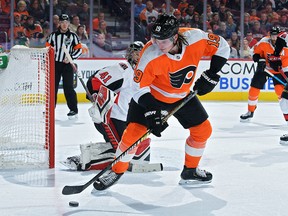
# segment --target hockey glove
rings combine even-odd
[[[199,79],[197,79],[194,85],[193,90],[198,90],[198,92],[197,94],[201,96],[202,95],[204,95],[212,91],[218,83],[220,78],[220,76],[219,75],[215,73],[211,74],[210,75],[209,70],[205,70],[201,75]]]
[[[151,130],[152,134],[153,134],[158,137],[161,137],[161,132],[162,132],[168,127],[168,123],[166,122],[162,124],[162,118],[163,118],[168,114],[166,111],[156,110],[148,110],[144,115],[147,121],[148,128]]]
[[[264,59],[259,59],[256,70],[256,73],[260,72],[260,73],[264,72],[264,70],[266,66],[266,60]]]
[[[271,55],[269,56],[268,57],[268,61],[270,66],[273,70],[278,72],[278,68],[282,66],[282,65],[281,61],[280,56]]]

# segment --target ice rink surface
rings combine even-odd
[[[213,128],[213,133],[207,145],[200,167],[212,172],[214,181],[208,186],[203,186],[199,188],[189,188],[178,185],[183,164],[184,156],[184,145],[188,134],[173,117],[168,122],[170,126],[159,139],[152,135],[151,150],[151,162],[162,162],[165,169],[161,172],[145,173],[125,173],[116,185],[103,192],[95,192],[92,185],[78,195],[61,195],[62,188],[66,185],[72,185],[83,184],[93,178],[96,172],[81,172],[69,171],[58,162],[79,153],[79,145],[90,142],[103,141],[101,136],[95,130],[87,110],[91,104],[79,104],[79,120],[68,120],[66,116],[68,109],[65,104],[57,105],[56,112],[56,168],[49,170],[12,170],[0,172],[0,186],[1,190],[0,203],[0,216],[72,216],[77,215],[90,216],[135,216],[142,215],[167,216],[288,216],[288,146],[279,145],[279,137],[288,132],[288,128],[284,120],[278,103],[260,103],[250,123],[239,123],[239,116],[247,111],[247,102],[202,102],[208,112]],[[79,202],[79,207],[69,207],[68,203],[73,200]]]

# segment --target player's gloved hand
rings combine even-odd
[[[161,137],[161,132],[162,132],[168,127],[168,123],[166,122],[162,124],[162,119],[168,114],[167,111],[159,110],[159,109],[157,110],[151,110],[147,111],[144,115],[147,121],[148,127],[155,136],[160,137]]]
[[[274,71],[278,71],[279,67],[283,66],[282,65],[282,63],[280,57],[280,56],[279,56],[272,55],[268,56],[268,61],[270,66]]]
[[[201,75],[199,79],[197,79],[194,85],[193,90],[198,90],[198,92],[197,94],[201,96],[202,95],[204,95],[212,91],[218,83],[220,78],[220,76],[219,75],[214,73],[212,74],[209,73],[209,70],[205,70]]]
[[[258,63],[257,64],[256,73],[260,72],[260,73],[264,72],[264,70],[266,66],[266,60],[264,59],[259,59]]]

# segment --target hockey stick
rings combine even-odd
[[[285,83],[280,79],[277,77],[272,73],[266,69],[263,70],[273,78],[275,79],[283,85],[285,86],[287,84]]]
[[[147,138],[151,134],[151,130],[149,129],[148,128],[147,132],[121,154],[104,169],[101,171],[99,173],[86,183],[82,185],[69,186],[65,186],[62,191],[62,194],[65,195],[77,194],[82,192],[84,190],[94,182],[100,178],[103,174],[109,170],[125,156],[127,155],[129,151],[133,150],[138,144]],[[173,115],[180,109],[188,102],[197,95],[197,89],[195,92],[191,92],[185,97],[181,103],[169,112],[167,116],[166,116],[162,119],[162,123],[164,123]]]
[[[145,172],[162,171],[163,169],[163,167],[162,163],[156,163],[150,164],[146,163],[148,164],[130,164],[129,169],[129,171],[134,172]],[[85,90],[88,97],[93,104],[95,101],[95,100],[89,91],[83,80],[81,76],[78,72],[78,68],[75,65],[65,45],[63,45],[62,48],[69,62],[73,68],[73,69],[80,81],[82,85]],[[111,127],[109,123],[107,123],[107,124],[103,122],[105,131],[106,129],[111,133],[112,137],[110,138],[118,144],[118,140],[116,135]]]
[[[282,70],[279,66],[279,70],[281,74],[287,83],[288,83],[288,78],[284,72],[283,69]]]

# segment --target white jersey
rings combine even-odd
[[[117,93],[117,97],[113,106],[110,117],[116,119],[123,121],[126,121],[128,111],[129,103],[134,93],[133,88],[132,89],[134,70],[128,62],[121,62],[114,65],[108,66],[98,70],[94,77],[101,81],[101,83],[110,89]]]

